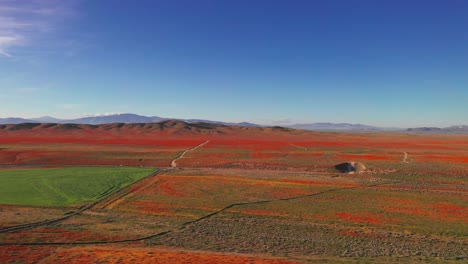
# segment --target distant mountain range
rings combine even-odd
[[[468,133],[468,126],[466,125],[460,125],[458,126],[452,126],[443,128],[435,127],[427,127],[409,128],[405,131],[412,133],[431,133],[444,134],[457,133],[461,134]]]
[[[93,116],[74,119],[60,119],[48,116],[36,118],[30,118],[26,119],[20,118],[0,118],[0,124],[42,123],[50,123],[65,124],[69,123],[74,124],[86,124],[95,125],[115,123],[124,123],[128,124],[141,123],[155,123],[168,120],[176,120],[183,121],[187,123],[206,123],[231,126],[258,127],[262,127],[262,125],[246,122],[242,122],[238,123],[218,121],[199,119],[189,119],[167,118],[152,116],[151,117],[128,113],[123,114],[119,114],[99,116]],[[453,126],[444,128],[432,127],[423,127],[403,129],[378,127],[360,124],[338,123],[312,123],[308,124],[300,124],[286,125],[285,127],[303,130],[320,131],[367,132],[390,131],[412,133],[440,133],[444,134],[453,133],[468,133],[468,126],[464,125],[458,126]]]
[[[200,122],[204,123],[208,123],[233,126],[231,125],[244,126],[261,126],[256,124],[246,122],[242,122],[238,123],[217,121],[198,119],[186,119],[170,118],[166,118],[155,116],[151,116],[151,117],[128,113],[123,114],[119,114],[99,116],[93,116],[74,119],[60,119],[48,116],[45,116],[37,118],[30,118],[26,119],[22,118],[0,118],[0,124],[10,124],[33,123],[51,123],[64,124],[68,123],[75,124],[88,124],[95,125],[115,123],[125,123],[129,124],[138,123],[155,123],[167,120],[176,120],[183,121],[187,123],[196,123]]]
[[[0,118],[0,124],[16,124],[25,123],[29,123],[38,122],[31,119],[27,119],[19,118],[8,117],[10,118]]]
[[[379,127],[364,125],[360,124],[338,123],[313,123],[309,124],[296,124],[288,127],[305,130],[328,131],[381,131],[386,130],[386,129]]]
[[[48,116],[37,118],[33,118],[31,119],[37,122],[62,123],[87,124],[98,125],[98,124],[121,123],[147,123],[160,122],[166,119],[158,117],[157,116],[151,117],[142,116],[134,114],[114,114],[116,115],[94,116],[86,117],[75,119],[59,119],[52,117]]]

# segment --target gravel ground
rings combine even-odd
[[[280,219],[267,217],[240,217],[228,214],[224,214],[217,217],[205,220],[189,226],[185,229],[154,240],[148,243],[155,245],[164,245],[201,250],[206,250],[222,252],[254,253],[266,253],[281,256],[300,256],[321,255],[351,257],[408,256],[436,257],[445,259],[464,260],[468,259],[467,251],[468,245],[465,241],[444,239],[418,235],[378,231],[361,230],[357,229],[352,231],[348,228],[329,225],[320,225],[303,222],[288,222]]]

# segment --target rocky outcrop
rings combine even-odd
[[[363,163],[351,161],[352,162],[347,162],[336,165],[335,164],[335,169],[339,170],[340,172],[347,173],[361,173],[365,172],[367,168],[366,167]]]

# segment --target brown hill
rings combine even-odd
[[[121,132],[129,131],[138,132],[160,132],[165,134],[182,135],[195,135],[199,134],[210,135],[237,134],[242,134],[246,135],[259,133],[274,134],[301,134],[306,132],[289,128],[279,127],[265,127],[231,126],[226,125],[200,122],[192,123],[176,120],[166,120],[155,123],[132,123],[128,124],[122,123],[116,123],[95,125],[81,124],[69,124],[47,123],[28,123],[4,125],[0,125],[0,131],[21,131],[48,132],[59,131],[63,132],[70,131],[96,131]]]
[[[14,124],[0,125],[0,130],[8,130],[12,131],[19,130],[40,130],[44,129],[55,130],[79,130],[83,129],[94,130],[116,130],[121,129],[125,130],[132,129],[157,129],[162,130],[170,128],[177,129],[181,129],[185,127],[190,127],[190,124],[180,121],[173,120],[170,120],[157,123],[115,123],[95,125],[64,123],[66,124],[56,123],[28,123]]]

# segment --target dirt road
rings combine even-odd
[[[407,152],[403,152],[404,156],[402,162],[405,163],[410,163],[407,161],[408,155],[408,153]]]
[[[171,166],[172,168],[176,168],[177,166],[177,160],[178,160],[184,157],[185,154],[191,151],[193,151],[200,147],[201,147],[206,144],[209,143],[209,140],[206,141],[192,148],[185,150],[182,154],[178,156],[173,160],[172,159]]]

